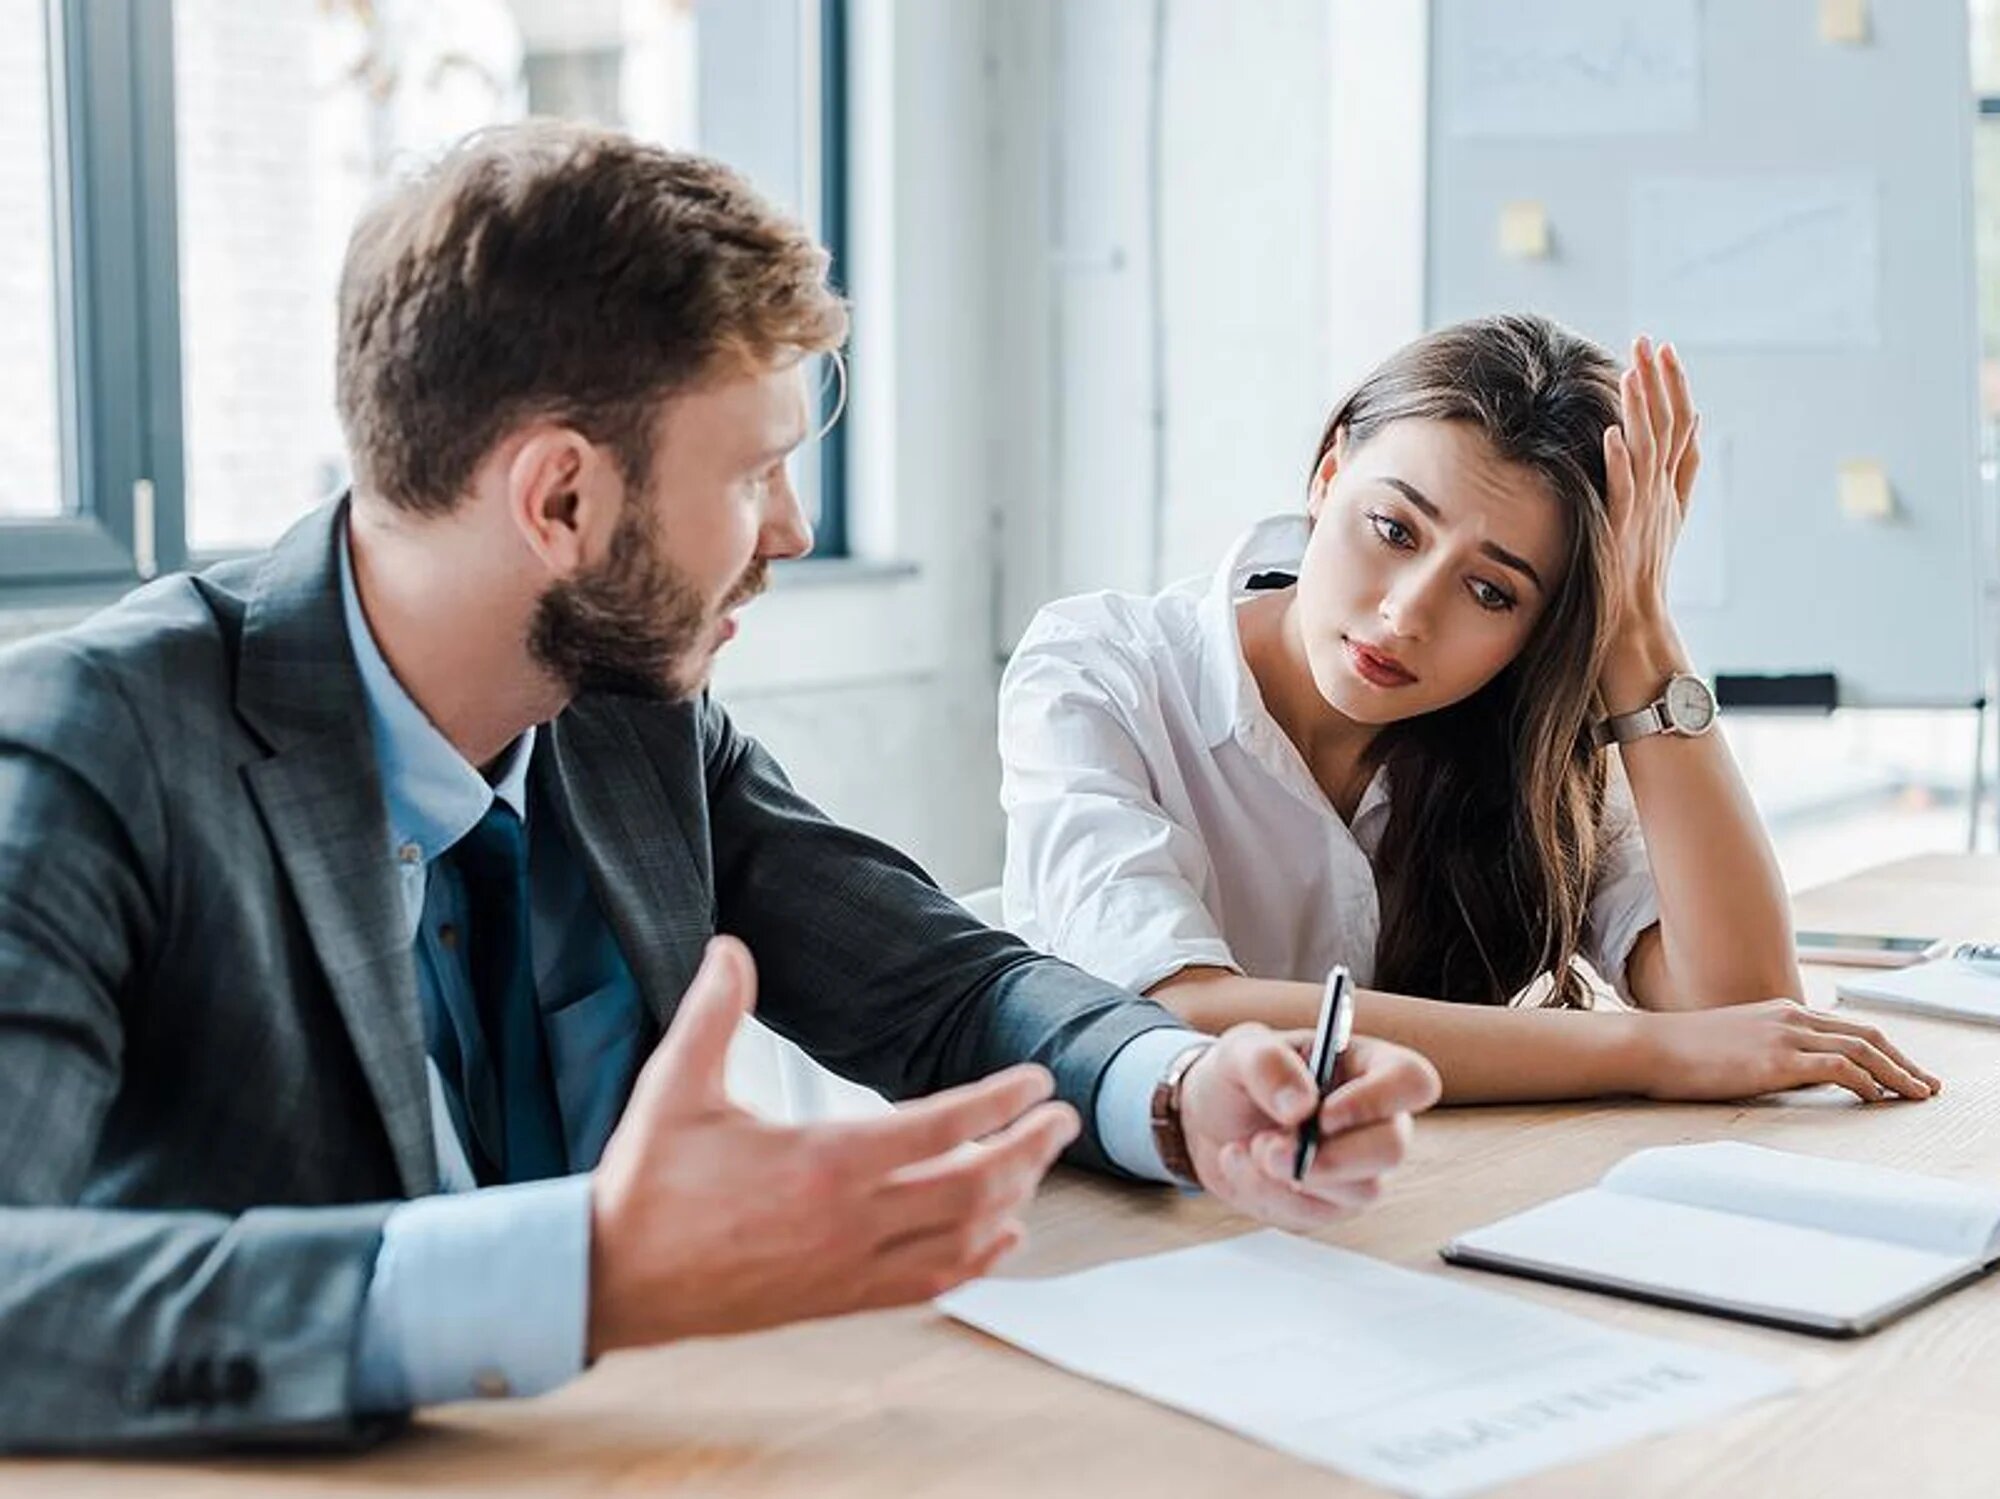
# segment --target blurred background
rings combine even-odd
[[[589,119],[724,157],[816,228],[854,305],[851,398],[841,423],[797,461],[819,523],[819,555],[784,569],[720,668],[724,700],[832,813],[889,837],[955,890],[992,884],[1001,863],[993,700],[1000,666],[1036,604],[1084,588],[1148,589],[1209,567],[1249,521],[1296,503],[1323,418],[1344,388],[1398,344],[1445,317],[1531,305],[1621,341],[1625,261],[1593,238],[1657,177],[1745,161],[1802,183],[1862,172],[1882,318],[1829,345],[1682,340],[1698,391],[1758,389],[1795,444],[1759,482],[1757,403],[1735,394],[1736,483],[1708,499],[1733,514],[1787,516],[1784,544],[1760,548],[1755,528],[1712,542],[1732,582],[1687,593],[1704,667],[1789,672],[1867,663],[1836,712],[1724,717],[1796,888],[1908,851],[1994,846],[1993,733],[1975,706],[1988,684],[2000,404],[2000,0],[1917,6],[1763,0],[1766,90],[1733,75],[1720,1],[1680,0],[1537,52],[1577,6],[1522,0],[1469,12],[1420,0],[25,0],[0,3],[0,639],[65,624],[154,573],[261,546],[345,481],[332,395],[333,290],[348,226],[384,179],[474,127],[533,113]],[[1517,89],[1537,68],[1560,81],[1616,69],[1692,115],[1584,129],[1524,116]],[[1903,89],[1935,108],[1859,154],[1819,113],[1870,120]],[[1872,532],[1847,480],[1871,463],[1896,516]],[[1951,670],[1897,677],[1893,662],[1938,657],[1925,620],[1949,613]],[[1946,479],[1906,479],[1893,456],[1902,441],[1924,448]],[[1906,430],[1878,380],[1945,427]],[[1824,638],[1825,661],[1771,622],[1774,612]],[[1940,328],[1896,314],[1907,291]]]

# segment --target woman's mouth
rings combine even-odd
[[[1382,688],[1395,688],[1412,685],[1418,678],[1393,657],[1363,645],[1349,637],[1343,636],[1342,642],[1350,665],[1357,674],[1372,685]]]

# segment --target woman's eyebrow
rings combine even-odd
[[[1526,577],[1538,590],[1546,594],[1546,587],[1536,569],[1525,559],[1491,541],[1485,541],[1480,544],[1481,551]],[[1392,476],[1381,476],[1379,481],[1395,489],[1434,522],[1442,522],[1443,518],[1440,509],[1414,486],[1403,480]]]

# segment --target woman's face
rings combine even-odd
[[[1568,534],[1557,501],[1544,480],[1530,469],[1501,460],[1483,435],[1468,423],[1408,418],[1392,423],[1359,445],[1342,438],[1314,476],[1309,507],[1314,525],[1298,581],[1296,617],[1314,682],[1326,703],[1357,722],[1387,724],[1441,709],[1477,692],[1519,654],[1561,583]]]

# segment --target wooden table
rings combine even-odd
[[[563,1391],[533,1402],[432,1410],[408,1438],[356,1459],[0,1464],[0,1490],[94,1495],[596,1495],[668,1492],[901,1499],[911,1496],[1215,1495],[1235,1499],[1376,1492],[1201,1423],[1053,1369],[922,1308],[611,1359]],[[1900,1044],[1947,1080],[1945,1093],[1926,1103],[1864,1106],[1825,1090],[1718,1107],[1615,1103],[1450,1110],[1421,1122],[1412,1158],[1378,1205],[1328,1240],[1421,1271],[1564,1307],[1610,1324],[1736,1349],[1794,1368],[1805,1389],[1725,1419],[1512,1486],[1517,1495],[1955,1495],[2000,1493],[2000,1276],[1957,1293],[1865,1340],[1831,1342],[1444,1267],[1435,1251],[1452,1234],[1590,1182],[1639,1147],[1728,1137],[1916,1169],[1975,1182],[2000,1183],[2000,1031],[1913,1018],[1888,1022]],[[1032,1212],[1033,1241],[1007,1273],[1042,1275],[1235,1234],[1252,1225],[1199,1198],[1124,1188],[1070,1172],[1051,1181]],[[1816,928],[2000,936],[2000,857],[1937,856],[1903,861],[1797,898],[1800,923]],[[1830,1002],[1833,973],[1810,973],[1815,1002]]]

